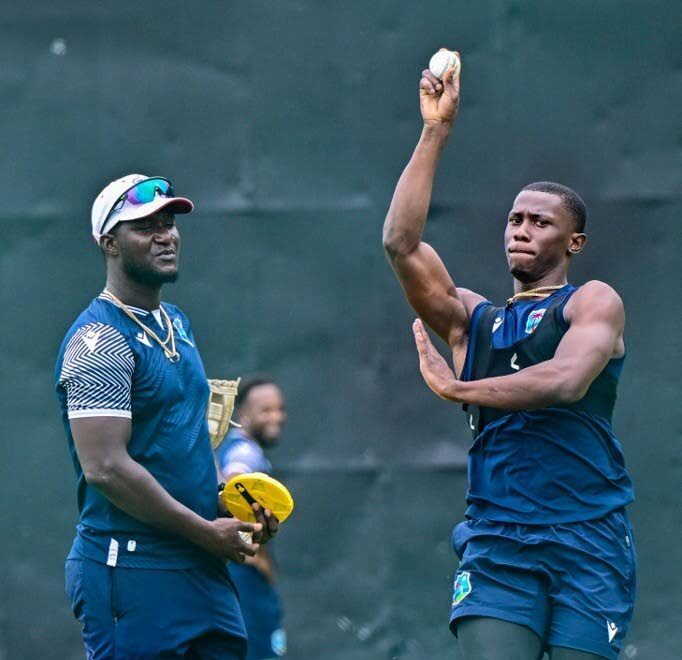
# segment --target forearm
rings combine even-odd
[[[384,225],[384,245],[389,255],[404,253],[408,253],[419,244],[427,217],[435,174],[440,155],[447,142],[452,126],[448,124],[425,125],[412,157],[399,179]]]
[[[529,410],[571,403],[582,397],[583,393],[579,387],[575,386],[562,368],[551,360],[525,369],[515,374],[470,381],[451,380],[444,389],[443,397],[452,401],[505,410]]]
[[[201,546],[208,532],[209,522],[173,498],[142,465],[127,457],[107,465],[106,469],[101,469],[87,480],[116,506],[131,516],[154,527],[183,537],[191,542]]]

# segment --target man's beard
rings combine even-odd
[[[124,272],[133,280],[140,284],[154,286],[160,286],[167,283],[171,283],[177,281],[179,274],[178,270],[171,272],[161,272],[148,265],[142,265],[136,264],[126,259],[124,254],[122,265]]]
[[[273,438],[267,435],[260,429],[255,429],[250,432],[252,436],[262,447],[272,447],[278,443],[279,437]]]
[[[531,272],[518,266],[510,268],[510,272],[514,278],[518,281],[523,283],[528,282],[534,281],[534,274]]]

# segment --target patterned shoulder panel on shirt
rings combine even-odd
[[[94,322],[82,326],[71,338],[66,348],[60,375],[60,385],[65,388],[67,395],[68,417],[71,419],[80,417],[111,416],[131,417],[131,393],[132,377],[135,365],[134,355],[125,339],[117,329],[104,323]]]

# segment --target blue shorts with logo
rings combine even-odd
[[[487,520],[468,520],[457,525],[453,533],[453,545],[461,561],[455,579],[450,626],[456,636],[456,622],[463,617],[476,616],[495,618],[530,627],[542,640],[546,647],[565,647],[589,652],[615,660],[630,626],[636,591],[636,560],[632,528],[626,512],[619,510],[593,521],[544,526],[494,522]]]
[[[230,574],[237,588],[239,599],[248,637],[248,651],[247,660],[262,660],[284,656],[286,652],[286,634],[282,627],[282,610],[279,596],[276,590],[260,572],[253,566],[246,564],[230,564],[229,568]]]
[[[87,559],[69,558],[66,563],[66,588],[74,614],[80,623],[88,660],[148,660],[160,658],[192,658],[206,660],[243,660],[246,656],[246,635],[235,591],[225,566],[220,563],[189,569],[158,569],[113,567]]]

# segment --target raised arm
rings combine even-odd
[[[409,302],[418,314],[445,341],[454,348],[466,338],[470,312],[483,298],[469,291],[456,288],[443,263],[433,248],[421,240],[426,220],[432,192],[433,181],[440,155],[448,140],[459,106],[459,75],[454,75],[452,70],[447,73],[442,83],[425,69],[420,82],[420,107],[424,123],[422,134],[411,159],[399,179],[384,225],[383,240],[385,250]]]
[[[83,417],[69,420],[77,453],[86,481],[119,508],[138,520],[160,529],[183,537],[215,556],[243,563],[245,554],[254,556],[259,546],[245,543],[237,532],[260,532],[261,525],[256,526],[233,519],[220,518],[212,521],[206,520],[172,497],[141,464],[132,459],[127,450],[131,432],[131,419],[119,417]]]
[[[560,342],[552,359],[521,370],[514,374],[465,382],[457,380],[431,343],[422,324],[417,319],[414,329],[422,374],[430,388],[441,397],[456,402],[463,402],[505,410],[527,410],[571,403],[582,399],[593,381],[611,358],[624,354],[623,334],[625,318],[622,301],[614,290],[603,282],[593,281],[581,287],[567,304],[565,312],[570,327]]]

